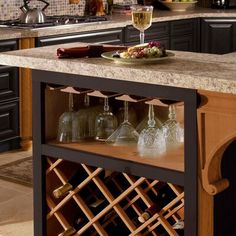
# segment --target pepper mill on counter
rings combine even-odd
[[[87,15],[94,16],[104,16],[105,14],[105,10],[103,5],[103,1],[101,0],[87,0],[86,3],[86,7],[85,11]]]

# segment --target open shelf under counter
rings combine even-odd
[[[152,158],[141,157],[138,153],[136,145],[122,146],[118,146],[110,145],[102,142],[90,141],[92,142],[69,143],[59,143],[54,140],[52,140],[43,145],[43,154],[49,156],[56,153],[58,157],[63,156],[63,158],[74,162],[83,163],[91,165],[96,165],[107,168],[136,175],[144,176],[150,178],[163,179],[168,182],[168,180],[180,185],[184,185],[184,146],[182,145],[175,149],[169,151],[162,155]]]

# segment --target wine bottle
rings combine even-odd
[[[77,185],[81,183],[85,178],[85,174],[83,170],[79,169],[80,170],[77,170],[73,176],[69,179],[67,183],[61,186],[53,191],[53,194],[55,198],[59,198],[64,196],[70,192],[68,191],[70,191],[77,187]]]
[[[155,203],[153,204],[148,208],[146,209],[144,213],[140,214],[142,215],[138,217],[139,222],[142,223],[146,222],[149,218],[150,218],[156,213],[160,211],[161,209],[160,205],[159,205]]]
[[[58,235],[59,236],[69,236],[73,235],[76,231],[73,227],[71,227],[67,229]]]
[[[182,220],[177,221],[173,226],[173,229],[177,232],[179,236],[184,236],[184,221]]]
[[[102,211],[107,204],[105,199],[96,199],[96,200],[90,203],[88,203],[88,205],[90,209],[94,215],[94,216],[98,214],[101,210]],[[86,216],[80,211],[75,215],[73,222],[73,227],[77,230],[75,231],[79,231],[82,227],[88,223],[88,220]],[[88,236],[92,235],[93,231],[94,231],[92,226],[92,229],[90,226],[83,234],[83,236]],[[102,219],[101,222],[104,222],[104,219]]]
[[[168,204],[170,201],[174,199],[176,195],[174,193],[167,183],[165,185],[161,187],[161,188],[158,192],[157,196],[154,203],[141,214],[138,218],[139,222],[144,223],[156,213],[160,212],[164,206]]]

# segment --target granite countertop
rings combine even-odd
[[[62,34],[71,33],[75,33],[89,31],[106,29],[113,28],[123,27],[127,25],[131,25],[132,24],[130,16],[117,15],[113,15],[112,20],[105,22],[88,23],[80,24],[67,25],[48,27],[33,29],[16,29],[4,27],[0,27],[0,40],[15,38],[40,37],[45,36]],[[159,22],[175,20],[194,18],[203,17],[236,17],[236,10],[218,10],[207,8],[196,8],[193,11],[177,12],[158,10],[155,10],[153,16],[153,22]]]
[[[56,55],[56,49],[59,47],[71,47],[78,46],[78,43],[72,43],[70,44],[60,45],[6,52],[0,54],[0,64],[35,69],[90,76],[127,81],[132,81],[153,84],[172,86],[177,87],[197,89],[220,92],[227,93],[236,94],[236,55],[234,54],[228,56],[198,53],[173,51],[175,56],[167,60],[160,61],[156,64],[142,65],[133,65],[121,64],[102,58],[89,58],[67,59],[58,59]]]

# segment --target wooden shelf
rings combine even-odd
[[[53,145],[54,145],[75,150],[82,151],[86,152],[110,157],[133,162],[137,163],[144,164],[176,171],[184,172],[184,147],[182,144],[181,146],[155,158],[146,158],[139,156],[136,145],[124,146],[115,146],[107,144],[100,142],[87,142],[62,144],[55,141],[51,141],[47,143]]]

